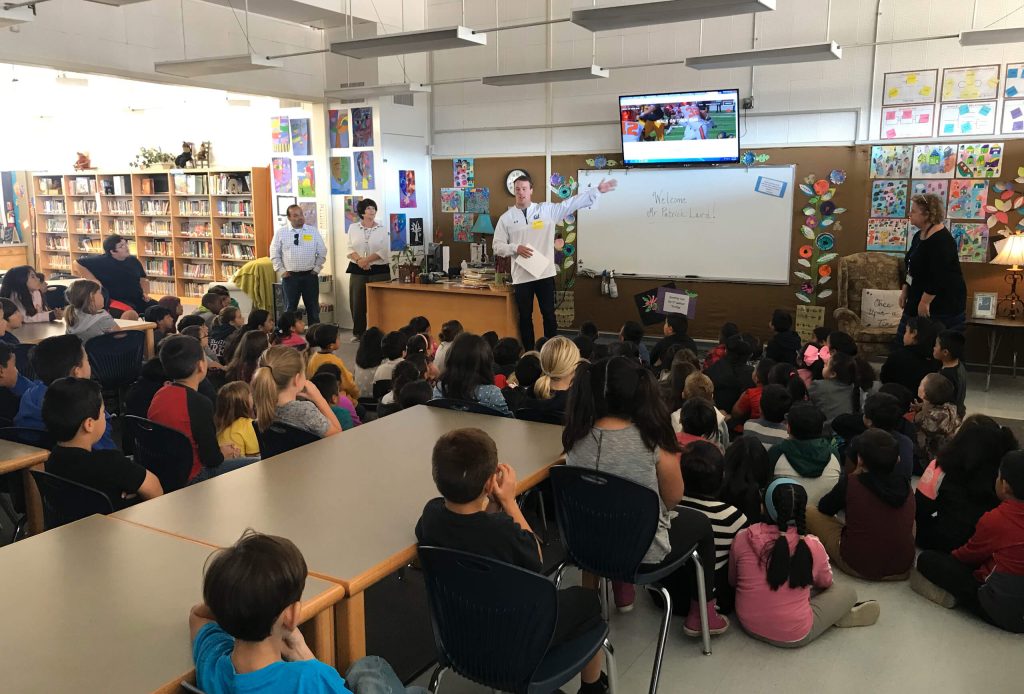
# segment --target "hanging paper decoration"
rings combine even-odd
[[[374,134],[373,111],[372,107],[352,108],[352,127],[353,131],[352,140],[353,147],[374,147]]]
[[[808,270],[796,270],[793,274],[800,282],[799,291],[795,293],[797,299],[805,304],[815,304],[819,300],[827,298],[833,294],[832,289],[820,289],[831,279],[832,271],[831,263],[839,256],[834,250],[836,243],[835,235],[843,228],[837,217],[846,212],[845,208],[837,206],[833,199],[839,186],[846,180],[846,173],[839,169],[833,169],[826,178],[820,178],[813,174],[808,175],[798,187],[808,198],[807,203],[802,209],[803,218],[799,233],[810,242],[799,247],[797,265]]]
[[[748,151],[743,154],[741,158],[741,163],[748,167],[756,163],[765,163],[770,159],[770,155],[765,153],[757,153],[752,151]]]
[[[457,188],[443,188],[441,190],[441,211],[448,213],[463,213],[464,193],[463,189]]]
[[[457,213],[453,215],[453,240],[457,242],[472,242],[474,238],[472,231],[475,222],[476,214],[467,214]]]
[[[272,143],[274,152],[283,153],[291,153],[291,143],[289,121],[288,117],[284,116],[282,117],[272,117]]]
[[[297,184],[299,197],[306,197],[311,198],[316,196],[316,188],[315,165],[313,160],[296,161],[297,169]]]
[[[464,189],[464,211],[467,213],[481,213],[485,214],[489,213],[489,188],[470,188]]]
[[[986,224],[974,222],[956,222],[951,224],[951,232],[957,243],[960,262],[983,263],[988,262],[989,229]]]
[[[1018,175],[1013,182],[996,182],[992,184],[993,197],[992,204],[986,204],[984,209],[988,216],[986,222],[987,228],[1005,237],[1013,233],[1024,233],[1024,166],[1018,168]]]
[[[329,161],[331,182],[331,195],[347,195],[352,192],[351,159],[347,156],[341,157],[330,157]]]
[[[309,136],[309,119],[292,119],[290,123],[292,150],[292,154],[296,156],[307,156],[311,155]]]
[[[417,206],[416,199],[415,170],[399,170],[398,174],[399,178],[400,204],[400,208],[414,208]]]
[[[585,160],[587,165],[593,168],[611,168],[617,166],[620,162],[603,156],[598,156],[593,158],[589,158]]]
[[[475,180],[474,159],[470,158],[457,158],[453,160],[453,175],[454,187],[459,188],[474,188]]]
[[[389,229],[390,247],[390,251],[402,251],[408,246],[407,229],[407,215],[403,213],[392,213],[390,216],[390,225]]]

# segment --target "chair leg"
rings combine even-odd
[[[610,594],[611,584],[609,580],[604,578],[599,578],[599,584],[598,589],[602,610],[602,617],[606,622],[610,622],[611,608],[610,606],[612,602]]]
[[[429,685],[429,690],[432,694],[436,694],[444,674],[448,669],[438,664],[433,673]]]
[[[614,653],[614,649],[609,639],[605,638],[602,647],[605,653],[605,660],[609,686],[608,690],[610,694],[615,694],[617,686],[617,679],[618,673]]]
[[[543,492],[538,489],[537,494],[539,505],[539,513],[543,529],[546,531],[548,530],[548,522],[547,522],[545,505]]]
[[[563,578],[565,570],[569,568],[570,564],[569,560],[565,560],[556,568],[555,575],[555,584],[556,590],[560,589],[561,582]]]
[[[664,612],[655,655],[649,692],[652,694],[656,694],[658,686],[666,641],[672,616],[672,600],[671,595],[665,587],[658,585],[656,586],[647,586],[649,590],[657,590],[661,595],[664,601]]]
[[[693,563],[695,572],[695,576],[698,592],[698,605],[701,623],[702,639],[702,650],[705,655],[711,655],[712,652],[707,609],[708,604],[704,579],[704,572],[702,563],[696,550],[691,555],[691,559]]]

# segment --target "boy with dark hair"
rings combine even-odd
[[[915,557],[914,539],[915,501],[909,478],[896,470],[900,449],[893,435],[874,427],[853,439],[847,449],[847,473],[815,506],[808,506],[806,517],[808,530],[820,539],[834,564],[848,574],[869,580],[905,580],[908,576]],[[846,517],[845,524],[833,516],[845,509]]]
[[[202,316],[194,314],[183,316],[178,320],[177,326],[177,330],[179,333],[189,326],[205,326],[206,324]]]
[[[579,350],[581,358],[589,361],[592,359],[595,345],[593,340],[589,337],[580,333],[579,335],[573,337],[572,340]]]
[[[495,348],[499,340],[498,332],[492,331],[487,331],[481,336],[488,344],[492,350]],[[534,349],[539,351],[539,346],[535,346]]]
[[[682,405],[680,416],[682,431],[675,435],[681,445],[703,440],[712,440],[718,432],[718,422],[714,406],[710,401],[699,397],[689,397]]]
[[[133,503],[136,498],[151,499],[163,493],[159,480],[152,472],[129,460],[118,450],[93,450],[105,432],[106,424],[101,388],[98,383],[87,378],[66,377],[54,381],[46,391],[42,408],[42,416],[47,429],[57,443],[45,464],[45,471],[96,489],[109,498],[116,511]]]
[[[514,370],[516,386],[508,385],[501,391],[510,411],[514,412],[518,409],[530,407],[534,399],[533,392],[533,387],[543,373],[538,354],[531,352],[522,356],[517,363]]]
[[[420,545],[438,546],[472,553],[508,563],[538,573],[542,570],[540,544],[515,501],[516,473],[510,466],[498,462],[498,453],[493,439],[480,429],[466,428],[451,431],[441,436],[433,447],[432,472],[435,483],[442,496],[427,503],[414,531]],[[566,640],[581,629],[596,625],[601,621],[601,608],[595,592],[581,587],[574,587],[559,591],[558,619],[552,646]],[[600,650],[583,669],[580,694],[607,691],[607,680],[601,672],[602,656]],[[487,510],[493,501],[501,510],[492,513]]]
[[[432,387],[426,380],[420,379],[404,385],[399,392],[397,403],[402,410],[426,403],[433,398],[433,391]]]
[[[761,418],[749,420],[744,424],[744,436],[752,436],[761,441],[765,449],[769,449],[775,444],[785,440],[788,434],[786,422],[786,416],[793,403],[792,397],[786,387],[778,384],[770,384],[763,387],[760,402]]]
[[[936,341],[933,353],[934,358],[940,362],[941,366],[939,373],[948,379],[954,385],[954,393],[952,401],[956,406],[958,414],[961,418],[966,414],[965,401],[967,385],[967,376],[965,367],[961,361],[965,348],[965,338],[962,332],[951,330],[945,330],[940,333]]]
[[[664,371],[671,367],[671,362],[665,363],[664,358],[666,352],[671,345],[678,345],[682,348],[691,349],[696,355],[698,352],[696,344],[688,334],[688,317],[683,314],[669,314],[664,322],[663,329],[664,337],[658,341],[650,353],[651,365]]]
[[[935,459],[939,453],[960,426],[961,418],[955,405],[952,401],[955,394],[955,387],[951,381],[940,374],[932,373],[923,378],[919,387],[918,396],[922,400],[914,418],[914,424],[917,430],[917,443],[924,450],[929,460]]]
[[[507,384],[507,380],[513,373],[517,362],[523,351],[522,344],[515,338],[507,337],[499,340],[493,349],[495,384],[500,388],[504,388]]]
[[[323,371],[317,371],[310,380],[324,398],[337,418],[343,431],[353,428],[355,425],[348,410],[338,404],[340,397],[340,386],[338,378],[334,374]]]
[[[966,606],[988,622],[1008,631],[1024,633],[1024,450],[1007,452],[1002,458],[995,489],[1001,504],[982,516],[968,542],[949,554],[931,550],[924,551],[918,558],[916,570],[911,574],[911,586],[916,592],[950,609],[958,604]]]
[[[191,314],[201,317],[208,328],[212,327],[214,319],[219,315],[222,309],[229,305],[230,301],[228,296],[214,292],[206,292],[201,299],[201,305]]]
[[[630,343],[636,347],[640,361],[646,366],[651,365],[651,356],[647,346],[643,343],[644,329],[640,323],[635,321],[626,321],[621,328],[619,335],[620,341],[624,343]]]
[[[18,372],[15,353],[12,345],[0,341],[0,417],[13,422],[18,412],[21,397],[27,390],[33,386],[33,382]]]
[[[897,441],[899,457],[895,470],[899,473],[910,479],[914,473],[915,456],[915,446],[912,440],[899,431],[900,425],[903,420],[903,411],[900,401],[893,395],[886,393],[873,393],[867,397],[864,404],[862,418],[864,426],[868,429],[879,429],[888,433]]]
[[[382,340],[382,351],[384,360],[376,369],[374,373],[373,381],[390,381],[395,367],[403,358],[403,353],[407,340],[403,338],[403,334],[398,331],[393,331],[386,334]],[[368,396],[372,394],[365,394]]]
[[[156,327],[153,332],[154,336],[154,345],[158,349],[161,342],[166,336],[175,332],[175,317],[170,310],[163,306],[156,305],[147,308],[143,318],[148,322],[156,323]]]
[[[61,335],[44,339],[33,348],[30,354],[30,361],[37,378],[22,394],[17,413],[13,421],[14,426],[38,429],[46,428],[42,416],[42,409],[45,395],[50,384],[60,378],[71,376],[86,379],[91,378],[91,366],[80,337],[73,335]],[[117,450],[112,435],[112,428],[108,415],[104,430],[94,445],[94,450]]]
[[[588,337],[596,343],[599,336],[598,326],[592,321],[586,321],[581,324],[579,331],[579,335]]]
[[[769,384],[769,375],[776,362],[766,357],[759,360],[752,374],[753,387],[745,389],[732,407],[730,415],[730,424],[735,425],[737,430],[742,432],[744,423],[749,419],[760,419],[762,415],[760,408],[760,402],[764,386]]]
[[[799,334],[792,330],[794,316],[784,309],[775,309],[770,322],[770,327],[775,331],[765,347],[765,356],[777,363],[784,363],[796,366],[801,349],[802,342]]]
[[[933,351],[937,334],[945,326],[924,316],[916,316],[908,319],[901,345],[892,349],[881,369],[879,376],[882,384],[895,383],[903,385],[912,392],[916,392],[924,375],[938,371],[939,365],[933,356]]]
[[[841,467],[831,440],[822,436],[826,419],[824,414],[810,402],[804,401],[792,405],[787,416],[788,439],[774,445],[768,450],[774,478],[786,477],[794,479],[805,488],[808,496],[808,506],[816,505],[821,498],[834,487],[840,478]]]

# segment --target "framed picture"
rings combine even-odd
[[[995,319],[998,300],[998,294],[989,292],[976,292],[973,297],[972,312],[972,317],[982,319]]]
[[[297,203],[297,198],[294,196],[277,196],[277,216],[286,217],[288,207]]]

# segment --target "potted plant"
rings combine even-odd
[[[163,151],[160,147],[154,148],[141,147],[130,167],[142,169],[159,168],[169,169],[173,167],[174,159],[173,155]]]
[[[400,283],[416,283],[421,270],[420,262],[418,260],[416,254],[408,245],[400,254],[398,267]]]

